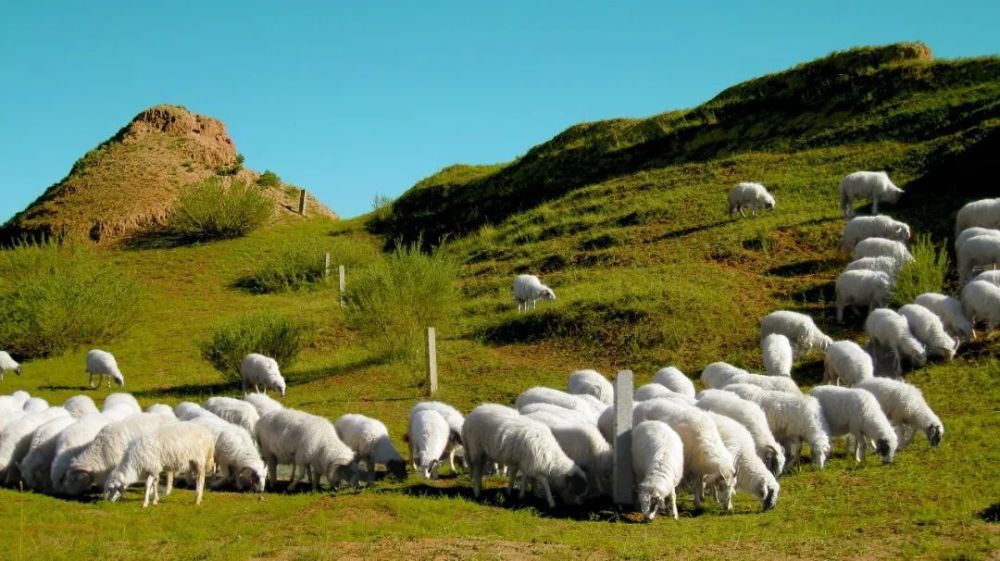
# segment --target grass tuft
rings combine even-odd
[[[172,210],[169,220],[170,228],[180,235],[199,240],[231,239],[243,236],[265,224],[273,212],[273,203],[256,187],[236,180],[227,187],[220,179],[213,177],[201,183],[190,186],[182,192],[176,205]]]
[[[950,260],[947,253],[947,239],[939,246],[935,245],[927,234],[917,235],[916,240],[911,249],[914,260],[904,265],[897,276],[893,292],[893,300],[898,306],[911,302],[918,296],[926,292],[942,292],[947,274],[949,270]]]

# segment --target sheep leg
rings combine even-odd
[[[475,458],[470,458],[469,466],[470,468],[470,475],[473,486],[473,493],[476,498],[480,497],[483,471],[485,464],[482,460],[478,460]]]
[[[702,503],[704,496],[704,484],[700,477],[693,484],[694,505],[696,509],[701,509]]]
[[[877,197],[873,197],[872,202],[872,211],[873,215],[878,215],[878,199]]]
[[[542,476],[536,478],[537,482],[541,485],[544,491],[547,502],[550,508],[555,508],[555,502],[552,495],[549,483],[546,477]]]
[[[672,490],[670,494],[670,498],[671,512],[672,516],[675,520],[679,519],[676,501],[676,490]]]
[[[320,478],[320,472],[316,469],[312,469],[311,466],[308,475],[310,480],[311,488],[313,492],[317,492],[319,490]],[[339,482],[329,481],[331,488],[335,489],[338,485]]]
[[[206,471],[205,466],[195,464],[193,461],[191,467],[196,479],[196,493],[195,504],[200,505],[202,501],[203,497],[206,475]]]
[[[854,452],[855,462],[863,462],[866,460],[867,450],[867,440],[861,433],[852,433],[852,437],[855,445]]]
[[[144,501],[142,507],[146,508],[148,507],[156,486],[156,477],[153,475],[148,475],[145,482],[145,486]]]
[[[166,484],[164,496],[169,496],[173,490],[174,472],[172,471],[166,471]]]
[[[94,374],[88,371],[89,379],[89,385],[91,388],[95,388],[94,383]]]

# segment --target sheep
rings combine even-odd
[[[973,325],[965,315],[963,311],[962,303],[956,298],[937,293],[924,293],[915,298],[914,303],[919,304],[931,310],[941,319],[948,333],[963,340],[974,339]]]
[[[451,441],[449,425],[440,413],[431,409],[411,410],[406,437],[412,466],[427,480],[437,479],[442,460]]]
[[[746,217],[744,209],[750,209],[753,216],[755,216],[758,210],[765,211],[763,210],[773,211],[776,205],[772,194],[768,192],[764,186],[758,183],[748,182],[741,182],[731,189],[728,199],[729,206],[728,208],[730,218],[738,211],[741,216]]]
[[[95,349],[88,352],[86,359],[86,366],[85,370],[89,377],[89,384],[91,388],[96,388],[103,377],[107,377],[107,387],[110,388],[112,379],[119,387],[125,387],[125,380],[118,366],[115,358],[112,354],[102,350]],[[97,385],[94,384],[94,377],[97,376]]]
[[[923,367],[926,363],[926,348],[912,335],[906,318],[893,310],[885,308],[872,310],[865,322],[865,331],[868,336],[870,350],[877,375],[887,373],[882,364],[881,357],[887,351],[891,354],[893,363],[891,375],[900,376],[902,372],[902,362],[904,358],[917,367]]]
[[[101,429],[113,422],[123,420],[125,414],[116,409],[112,411],[82,416],[75,424],[68,427],[57,436],[54,455],[49,475],[53,491],[58,493],[75,494],[80,493],[68,493],[66,486],[66,476],[72,463],[82,451],[92,443]],[[82,488],[79,492],[83,492]]]
[[[732,392],[715,389],[707,389],[698,394],[696,406],[701,409],[729,417],[743,425],[750,433],[753,439],[756,452],[767,467],[776,477],[784,470],[785,458],[783,448],[778,443],[768,425],[765,413],[755,402],[744,399]]]
[[[896,203],[904,192],[893,184],[885,171],[859,171],[847,175],[841,182],[839,186],[840,205],[845,217],[849,219],[855,214],[852,207],[855,200],[868,199],[872,201],[872,213],[878,215],[878,202]]]
[[[925,347],[928,357],[936,357],[948,361],[953,359],[959,345],[959,340],[950,336],[946,331],[943,323],[937,315],[927,308],[918,304],[905,304],[898,309],[898,313],[906,318],[908,326],[911,332]]]
[[[539,403],[531,403],[520,408],[519,411],[522,415],[529,415],[533,413],[548,413],[559,416],[570,422],[594,424],[592,415],[577,410],[567,409],[563,407],[549,403],[537,402]],[[609,407],[602,413],[602,417],[608,411],[613,411],[613,407]]]
[[[764,511],[774,508],[777,502],[780,486],[775,477],[755,451],[754,442],[751,434],[744,426],[730,417],[709,411],[709,415],[715,423],[720,436],[727,449],[734,458],[736,488],[750,494],[759,500]]]
[[[242,490],[241,476],[246,476],[254,492],[263,493],[267,477],[267,468],[251,435],[244,428],[222,420],[208,416],[199,416],[189,421],[210,429],[215,437],[214,454],[215,463],[222,473],[223,478],[211,487],[216,488],[222,487],[230,482],[234,482],[237,490]]]
[[[406,462],[392,443],[389,437],[388,430],[384,424],[376,419],[357,414],[345,414],[336,420],[334,424],[337,433],[341,440],[358,455],[358,459],[365,462],[368,472],[368,483],[373,482],[376,464],[384,465],[389,475],[398,480],[406,479]]]
[[[996,328],[1000,323],[1000,288],[987,281],[977,280],[969,283],[962,289],[961,298],[964,312],[972,324],[985,323],[988,330]]]
[[[755,385],[765,389],[789,392],[797,394],[802,392],[791,377],[777,376],[768,376],[750,373],[723,362],[709,364],[702,373],[701,379],[707,388],[720,389],[725,386],[731,384],[743,383]]]
[[[137,414],[142,412],[140,405],[132,395],[127,393],[114,393],[108,395],[104,400],[102,407],[102,411],[108,411],[115,408],[118,408],[130,414]]]
[[[591,417],[594,423],[606,407],[602,402],[589,395],[576,395],[545,387],[532,387],[519,395],[515,402],[515,406],[519,411],[523,406],[533,403],[551,403],[565,408],[579,411]]]
[[[598,428],[602,435],[609,443],[614,441],[615,408],[607,408],[599,417],[597,421]],[[687,407],[696,406],[697,402],[694,398],[671,392],[660,393],[656,396],[643,401],[633,401],[633,410],[640,403],[645,401],[660,400],[665,400],[675,403],[681,407]]]
[[[865,257],[849,262],[844,271],[862,270],[879,271],[885,273],[894,281],[903,264],[892,257],[882,256],[876,257]]]
[[[214,467],[215,436],[208,428],[189,422],[180,422],[164,426],[137,438],[130,444],[121,461],[108,477],[104,487],[104,493],[107,500],[114,502],[120,499],[129,485],[138,481],[146,481],[143,508],[148,508],[151,498],[154,505],[159,502],[158,484],[160,473],[167,472],[167,489],[165,494],[169,494],[173,472],[190,469],[196,480],[195,505],[202,503],[206,473]]]
[[[828,347],[824,359],[824,369],[822,383],[839,385],[841,381],[848,385],[853,385],[862,380],[872,377],[874,373],[874,367],[871,356],[855,342],[847,340],[835,341]]]
[[[168,405],[160,403],[156,403],[148,407],[144,412],[149,413],[164,415],[170,418],[176,419],[177,418],[174,412],[173,408]]]
[[[51,466],[54,459],[59,434],[68,427],[78,421],[73,416],[61,416],[50,420],[40,426],[33,432],[28,452],[18,466],[24,486],[29,488],[48,492],[52,490],[52,483],[50,477]]]
[[[29,452],[33,434],[40,426],[53,419],[60,417],[70,417],[69,412],[61,407],[52,407],[44,410],[29,413],[6,426],[0,434],[0,475],[4,475],[6,484],[10,485],[20,480],[19,462],[24,459],[25,455]]]
[[[905,244],[898,241],[875,237],[862,240],[855,245],[852,254],[852,259],[857,260],[868,257],[888,257],[893,259],[898,262],[900,267],[909,262],[913,261],[913,258]]]
[[[905,382],[883,378],[871,378],[858,383],[855,387],[868,391],[875,396],[890,422],[897,426],[897,430],[905,433],[899,440],[898,450],[903,450],[911,443],[915,429],[923,431],[931,447],[939,447],[944,434],[944,428],[939,418],[929,406],[918,388]]]
[[[983,235],[995,237],[1000,237],[1000,229],[996,229],[979,227],[971,227],[963,230],[957,235],[954,243],[954,247],[957,253],[958,249],[970,238]]]
[[[633,423],[649,420],[658,420],[664,422],[677,432],[683,443],[684,455],[684,479],[693,486],[695,508],[701,508],[705,486],[714,491],[715,498],[724,510],[731,510],[733,493],[735,488],[735,460],[722,441],[717,428],[709,414],[696,407],[684,405],[674,400],[656,399],[637,403],[633,413]]]
[[[556,296],[553,290],[547,286],[541,283],[537,276],[525,274],[521,274],[516,276],[513,287],[514,298],[517,303],[519,312],[535,309],[537,300],[545,300],[554,301]]]
[[[879,216],[864,216],[853,218],[845,224],[842,235],[842,240],[840,248],[842,252],[850,253],[857,243],[864,239],[871,238],[883,238],[905,243],[910,239],[911,233],[908,225],[884,215]]]
[[[1000,198],[994,198],[992,199],[984,199],[968,203],[962,207],[956,215],[955,226],[956,239],[963,230],[973,227],[980,227],[994,229],[1000,229]]]
[[[684,451],[682,439],[669,425],[660,421],[650,420],[641,422],[632,429],[631,446],[632,466],[636,483],[638,507],[647,521],[653,520],[659,510],[666,511],[666,499],[670,500],[670,512],[674,519],[678,519],[676,500],[676,487],[681,483],[684,472]]]
[[[992,270],[984,271],[975,276],[973,280],[985,281],[996,286],[1000,287],[1000,270],[996,269]]]
[[[548,411],[536,411],[522,416],[541,422],[549,428],[564,453],[579,466],[583,469],[587,477],[588,488],[594,495],[610,494],[612,489],[611,481],[613,464],[613,452],[611,446],[594,424],[574,422],[570,417]]]
[[[793,352],[791,344],[788,338],[783,335],[777,333],[773,333],[766,336],[761,342],[762,353],[765,370],[769,376],[779,376],[790,377],[793,363]]]
[[[2,381],[5,372],[12,371],[19,376],[22,375],[22,366],[17,362],[5,351],[0,351],[0,381]]]
[[[254,406],[260,417],[275,410],[283,408],[283,405],[265,394],[259,393],[250,393],[245,395],[242,399]]]
[[[957,266],[960,284],[965,284],[977,269],[995,269],[1000,267],[1000,237],[985,235],[968,238],[956,251]]]
[[[221,419],[218,416],[204,408],[200,405],[189,401],[184,401],[179,403],[175,406],[173,411],[177,419],[184,421],[189,421],[201,416],[207,416],[212,418]]]
[[[873,394],[861,388],[847,388],[827,385],[814,387],[809,394],[819,400],[829,429],[829,435],[833,437],[850,435],[849,452],[852,446],[856,463],[866,459],[866,449],[869,441],[874,442],[875,452],[881,456],[883,464],[891,463],[898,445],[898,438],[891,425]]]
[[[719,361],[710,364],[705,367],[700,376],[702,382],[706,388],[720,388],[731,383],[731,380],[738,375],[747,373],[747,371],[732,365],[728,363]]]
[[[291,491],[308,473],[313,492],[319,489],[320,476],[325,476],[332,489],[336,488],[341,481],[347,481],[351,487],[358,484],[358,461],[353,451],[340,440],[334,427],[326,418],[287,408],[274,411],[263,416],[257,423],[256,434],[262,457],[268,466],[270,479],[277,481],[277,464],[293,464],[297,473],[293,475],[288,487]]]
[[[25,413],[31,413],[44,411],[50,407],[48,403],[45,399],[37,397],[32,397],[25,402],[23,409]]]
[[[83,395],[76,395],[67,399],[62,406],[65,409],[75,418],[79,418],[87,414],[98,413],[99,411],[94,402],[89,396]]]
[[[251,404],[245,401],[233,398],[218,396],[207,399],[203,406],[205,410],[209,411],[226,421],[241,427],[245,429],[251,435],[255,434],[255,428],[260,416],[256,408]]]
[[[790,311],[781,310],[770,313],[761,320],[760,329],[760,340],[773,333],[778,333],[787,337],[793,345],[793,350],[796,358],[804,355],[814,350],[824,350],[833,340],[822,332],[808,315]]]
[[[256,353],[252,353],[245,356],[241,363],[240,370],[244,394],[248,394],[248,387],[253,386],[255,392],[260,393],[262,387],[265,394],[269,388],[277,390],[281,397],[285,397],[286,383],[280,372],[278,362],[272,358]]]
[[[890,298],[893,282],[890,276],[879,271],[861,270],[854,270],[841,273],[836,282],[836,296],[837,320],[842,324],[844,320],[844,312],[846,307],[859,305],[866,306],[869,312],[873,309],[886,306]]]
[[[478,498],[481,492],[481,482],[487,458],[510,467],[510,489],[518,473],[522,473],[521,493],[522,499],[525,492],[526,482],[529,478],[541,487],[550,508],[556,507],[551,488],[557,489],[564,502],[578,504],[587,491],[586,476],[582,468],[574,463],[562,450],[550,429],[540,422],[522,416],[516,411],[508,407],[492,404],[484,404],[476,408],[466,417],[462,433],[466,456],[473,482],[474,495]]]
[[[657,371],[653,377],[653,382],[664,386],[673,392],[693,398],[695,397],[695,388],[693,382],[684,373],[674,366],[667,366]]]
[[[635,390],[633,397],[634,401],[644,401],[666,396],[675,393],[662,385],[655,383],[651,383],[640,387]]]
[[[8,396],[0,396],[0,414],[16,411],[23,411],[24,405],[31,396],[25,391],[19,390]]]
[[[595,370],[588,369],[575,371],[569,376],[568,383],[568,393],[580,395],[590,395],[596,398],[606,405],[611,405],[613,401],[613,388],[611,383],[601,374]]]
[[[411,410],[411,414],[416,411],[423,410],[433,410],[440,414],[448,424],[450,431],[449,441],[446,447],[445,454],[448,455],[450,468],[453,473],[457,472],[455,462],[455,456],[462,446],[461,435],[464,422],[464,418],[460,412],[452,406],[442,402],[434,401],[424,401],[416,404]]]

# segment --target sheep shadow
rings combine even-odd
[[[790,293],[789,295],[794,301],[806,303],[835,302],[836,298],[835,284],[832,282],[826,282],[821,284],[815,285]]]
[[[86,384],[83,384],[78,386],[60,385],[61,386],[53,385],[39,386],[39,390],[58,391],[78,391],[82,390],[91,391],[97,391],[97,388],[93,388]]]
[[[767,270],[766,274],[779,277],[791,278],[825,273],[839,269],[842,265],[840,259],[812,259],[773,267]]]
[[[136,398],[151,398],[153,399],[167,397],[207,397],[229,393],[239,394],[241,389],[239,382],[234,381],[232,382],[223,382],[211,384],[188,384],[177,386],[140,390],[131,392]]]

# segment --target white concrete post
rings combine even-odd
[[[325,253],[324,262],[324,268],[323,277],[324,281],[328,279],[330,271],[330,262],[331,260],[330,253]]]
[[[614,409],[615,407],[613,438],[613,494],[614,502],[619,505],[632,505],[634,501],[633,495],[634,479],[631,458],[631,431],[633,423],[633,372],[629,370],[618,371],[614,381]]]
[[[344,308],[345,302],[346,281],[345,276],[345,266],[340,264],[338,268],[339,276],[339,290],[340,306]]]
[[[433,396],[438,387],[436,351],[436,335],[434,327],[427,327],[427,343],[426,341],[429,387],[429,396]]]

